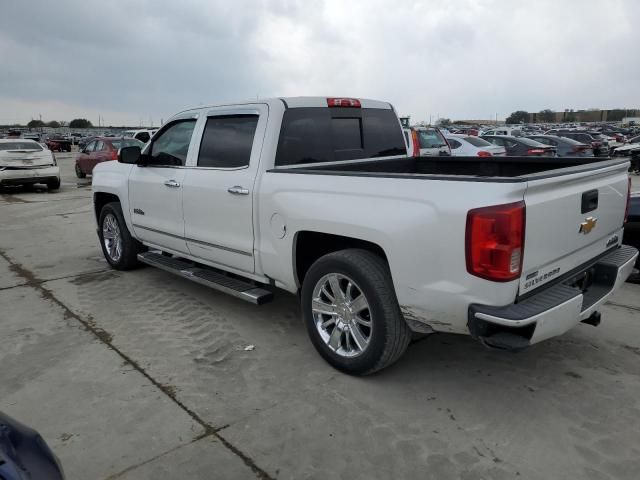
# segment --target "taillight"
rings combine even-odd
[[[533,149],[528,149],[527,153],[529,154],[527,155],[535,155],[544,154],[545,152],[545,150],[544,149],[536,148],[531,148]]]
[[[118,160],[118,154],[116,150],[112,150],[110,154],[110,160]]]
[[[350,98],[327,98],[327,103],[328,107],[338,107],[357,108],[361,108],[361,104],[358,99]]]
[[[627,221],[630,207],[631,191],[631,187],[632,183],[631,181],[631,177],[629,177],[628,180],[628,191],[626,205],[625,209],[624,222],[626,225]]]
[[[467,215],[466,232],[466,259],[467,271],[474,276],[498,282],[506,282],[519,278],[521,273],[523,256],[525,225],[525,203],[522,201],[514,203],[470,210]]]
[[[420,155],[420,148],[418,136],[417,132],[414,130],[411,131],[413,150],[413,157],[419,157]]]
[[[493,155],[490,152],[486,151],[479,151],[477,154],[477,156],[482,157],[490,157]]]

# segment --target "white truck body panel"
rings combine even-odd
[[[284,112],[289,108],[308,107],[327,108],[325,97],[296,97],[199,108],[182,112],[166,122],[168,126],[176,119],[197,118],[186,161],[181,167],[141,167],[112,162],[99,163],[94,172],[93,193],[109,193],[119,197],[127,224],[133,236],[148,245],[208,265],[295,292],[300,288],[296,270],[296,240],[302,232],[316,232],[362,240],[379,246],[387,258],[398,302],[406,319],[429,324],[435,330],[468,334],[469,305],[505,306],[514,303],[521,296],[620,244],[627,189],[626,165],[597,166],[590,171],[558,176],[553,174],[530,181],[475,181],[412,175],[401,178],[322,174],[301,171],[295,174],[274,165]],[[526,223],[522,277],[508,282],[491,282],[466,272],[465,235],[467,212],[479,207],[520,202],[526,202]],[[198,167],[198,154],[207,118],[211,116],[259,114],[248,167],[225,169]],[[572,319],[539,331],[536,338],[547,338],[580,320],[574,302],[565,307]],[[598,209],[586,215],[580,213],[581,193],[594,189],[599,191]],[[598,218],[596,228],[588,235],[577,234],[580,225],[589,214]],[[388,103],[361,99],[362,108],[392,109]],[[527,276],[536,278],[558,268],[557,273],[529,286]],[[163,133],[162,129],[145,148],[145,153]],[[236,186],[247,193],[230,192]],[[167,188],[166,182],[174,182],[179,186]]]

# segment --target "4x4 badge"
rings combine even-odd
[[[579,233],[588,234],[595,228],[598,219],[594,217],[589,217],[585,219],[585,221],[580,224]]]

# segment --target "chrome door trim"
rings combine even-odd
[[[138,228],[149,231],[155,233],[165,235],[173,238],[182,239],[187,242],[191,242],[197,244],[203,245],[209,247],[227,251],[238,254],[246,256],[253,257],[252,253],[239,250],[215,244],[213,244],[192,238],[188,238],[172,234],[162,231],[148,227],[143,226],[134,223],[133,226],[134,228]]]

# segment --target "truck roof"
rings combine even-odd
[[[177,113],[176,115],[187,113],[193,111],[198,111],[204,109],[225,106],[238,106],[250,104],[266,104],[270,106],[274,104],[284,104],[286,108],[320,107],[327,107],[327,98],[334,98],[357,99],[360,103],[362,108],[387,109],[393,109],[392,105],[388,102],[381,101],[370,99],[351,97],[332,97],[310,96],[299,96],[297,97],[280,97],[264,98],[233,102],[218,104],[203,105],[186,109]]]

